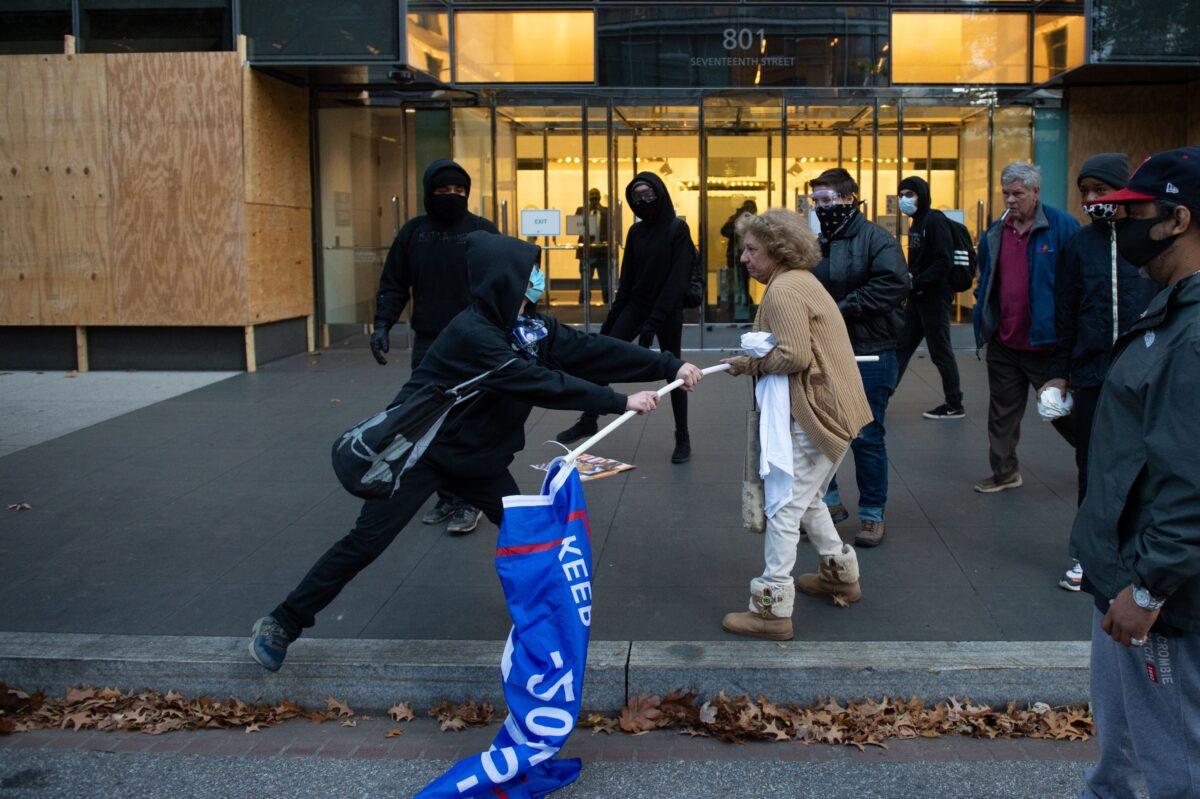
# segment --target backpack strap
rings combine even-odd
[[[448,391],[457,396],[462,390],[484,380],[504,368],[519,360],[515,357],[488,371],[455,386]]]

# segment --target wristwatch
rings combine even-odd
[[[1132,597],[1135,604],[1148,611],[1156,611],[1161,609],[1165,602],[1165,598],[1157,597],[1151,594],[1149,590],[1144,587],[1133,586]]]

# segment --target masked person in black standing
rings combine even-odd
[[[628,232],[617,294],[600,333],[627,341],[637,339],[642,346],[648,347],[657,336],[660,350],[678,357],[682,349],[683,297],[697,253],[686,222],[677,217],[665,185],[657,174],[641,171],[625,190],[627,200],[638,220]],[[671,459],[674,464],[689,461],[691,451],[687,422],[687,398],[682,392],[671,392],[676,444]],[[597,413],[584,413],[575,425],[556,436],[559,442],[567,444],[594,434],[598,429]]]
[[[726,260],[728,273],[734,276],[734,285],[730,293],[735,321],[745,321],[749,319],[751,302],[749,287],[749,274],[741,259],[742,253],[741,238],[737,233],[737,223],[744,215],[757,215],[757,203],[752,199],[746,199],[720,229],[720,235],[726,238]]]
[[[1115,221],[1124,217],[1123,205],[1097,202],[1098,198],[1125,188],[1128,183],[1128,159],[1124,153],[1100,153],[1086,160],[1077,178],[1083,209],[1093,221],[1072,235],[1058,253],[1054,285],[1056,343],[1047,381],[1039,390],[1039,395],[1052,386],[1073,399],[1078,480],[1077,503],[1082,504],[1087,486],[1087,468],[1090,439],[1097,403],[1115,341],[1136,321],[1162,287],[1145,277],[1117,251]],[[1081,590],[1083,572],[1077,560],[1059,581],[1060,587],[1073,591]]]
[[[379,364],[387,364],[384,354],[390,350],[389,332],[411,298],[413,303],[411,327],[415,337],[411,355],[411,369],[415,372],[442,329],[471,302],[466,255],[466,236],[477,229],[498,234],[496,225],[466,210],[472,181],[464,168],[450,160],[437,160],[430,164],[424,174],[424,202],[427,214],[413,218],[399,231],[388,253],[381,276],[373,332],[370,343],[372,353]],[[440,491],[436,505],[421,518],[424,524],[438,524],[448,521],[447,532],[464,535],[475,530],[482,515],[480,510],[444,491]]]
[[[903,327],[904,304],[910,289],[910,280],[903,254],[893,234],[866,219],[859,209],[858,184],[844,168],[828,169],[811,182],[811,199],[819,221],[822,258],[813,273],[835,300],[845,322],[855,355],[878,355],[878,361],[857,364],[874,418],[851,443],[859,492],[858,512],[861,526],[854,545],[873,548],[881,543],[885,532],[884,516],[888,487],[888,471],[884,422],[886,409],[898,380],[898,361],[896,352]],[[825,498],[835,524],[849,517],[834,479]]]
[[[910,360],[923,337],[926,341],[931,358],[941,377],[944,397],[944,404],[923,413],[924,418],[938,420],[964,418],[963,398],[958,370],[950,338],[950,311],[954,296],[947,279],[954,258],[954,241],[949,221],[942,212],[932,208],[930,187],[923,178],[912,176],[899,182],[899,210],[911,218],[909,233],[908,266],[912,281],[912,290],[905,311],[904,327],[898,352],[898,381],[902,378]]]

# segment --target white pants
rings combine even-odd
[[[819,555],[828,556],[843,553],[843,543],[834,525],[824,498],[840,463],[832,461],[813,444],[794,419],[791,423],[794,469],[793,498],[766,522],[764,546],[766,566],[761,578],[762,582],[776,586],[791,585],[802,525]]]

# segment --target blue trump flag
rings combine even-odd
[[[513,799],[537,799],[576,780],[582,767],[578,759],[553,759],[574,728],[579,714],[589,638],[592,602],[590,528],[578,470],[559,459],[552,463],[539,495],[504,497],[505,510],[496,552],[496,566],[513,622],[501,661],[504,695],[510,712],[488,751],[462,760],[417,795],[418,799],[440,799],[444,797],[509,797]]]

